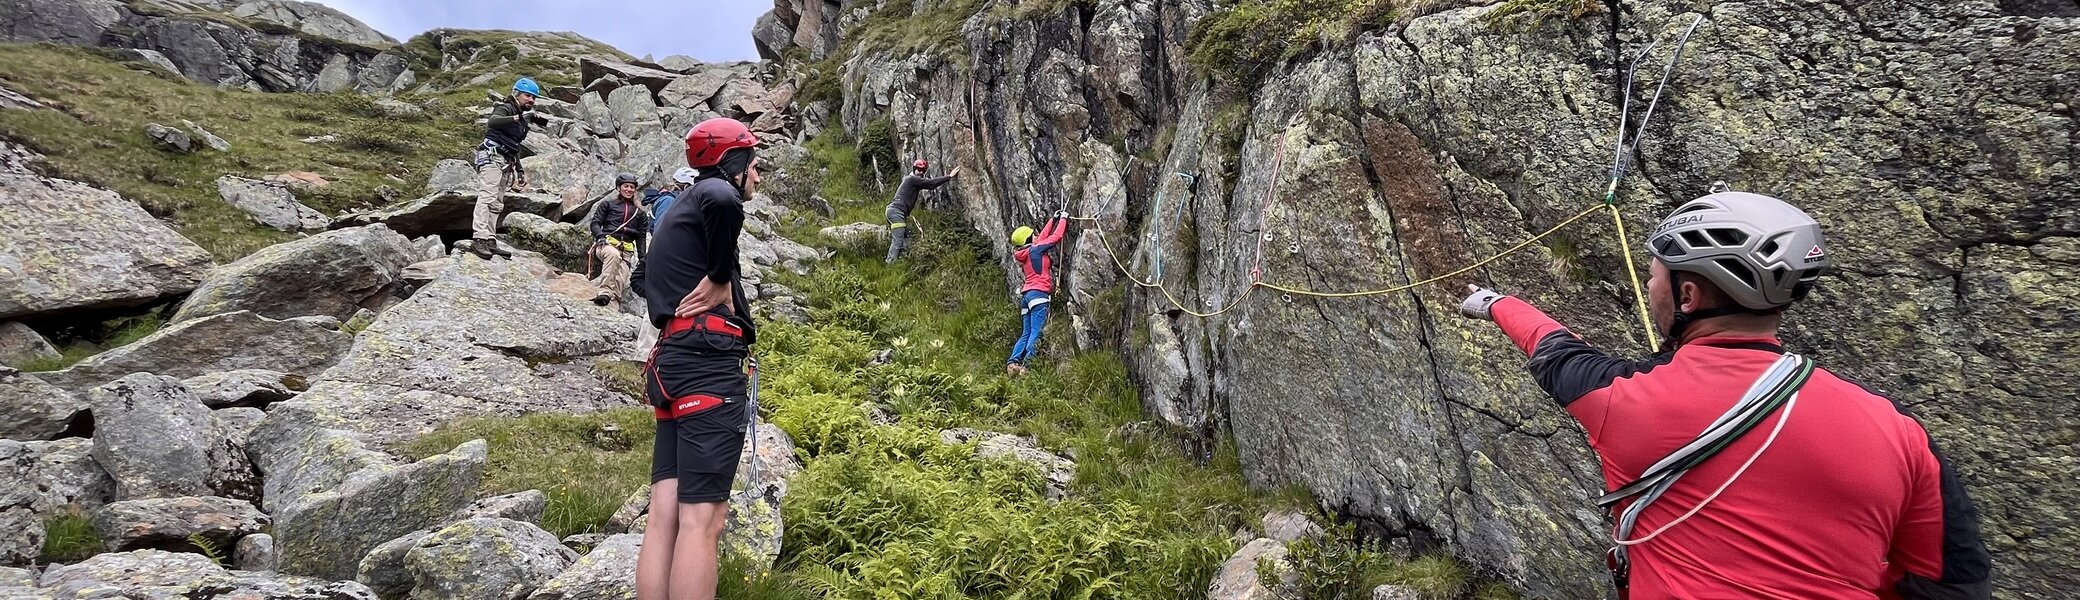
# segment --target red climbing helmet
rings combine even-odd
[[[920,171],[927,169],[929,164],[926,160],[921,158],[914,161],[913,166],[914,169]]]
[[[756,147],[759,141],[744,124],[734,119],[718,117],[701,122],[692,128],[685,136],[686,154],[688,166],[698,169],[712,168],[720,162],[724,154],[731,149]]]

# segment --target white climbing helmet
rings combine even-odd
[[[1650,237],[1649,251],[1672,271],[1692,272],[1703,276],[1742,306],[1751,310],[1769,310],[1789,304],[1803,297],[1830,264],[1819,224],[1807,213],[1779,199],[1746,192],[1717,192],[1684,204],[1662,222]]]
[[[673,178],[675,182],[683,184],[691,184],[695,182],[698,174],[696,170],[689,167],[681,167],[674,173]]]

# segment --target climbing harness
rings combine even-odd
[[[1607,552],[1606,559],[1614,584],[1622,596],[1629,585],[1629,547],[1647,542],[1689,519],[1718,498],[1774,443],[1794,410],[1800,389],[1815,371],[1814,363],[1801,355],[1786,352],[1750,387],[1741,399],[1690,442],[1652,465],[1633,481],[1596,499],[1598,506],[1607,509],[1629,498],[1638,498],[1619,513],[1613,536],[1614,546]],[[1691,469],[1705,462],[1754,429],[1768,416],[1780,412],[1769,435],[1755,452],[1716,489],[1686,512],[1642,537],[1629,539],[1641,514]]]

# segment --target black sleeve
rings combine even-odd
[[[487,119],[487,125],[493,127],[503,126],[512,124],[519,119],[516,109],[510,104],[501,103],[494,107],[493,111]]]
[[[1931,436],[1929,449],[1939,464],[1942,508],[1942,539],[1940,547],[1942,570],[1939,580],[1931,580],[1909,570],[1895,588],[1903,600],[1990,600],[1992,596],[1990,557],[1979,534],[1977,509],[1956,472],[1937,449]]]
[[[732,196],[726,197],[718,194],[701,203],[700,208],[702,212],[707,244],[707,256],[710,261],[708,279],[719,284],[734,284],[739,269],[738,250],[738,239],[744,220],[742,201]]]
[[[1647,361],[1631,361],[1611,356],[1592,346],[1564,328],[1549,334],[1540,340],[1530,358],[1528,369],[1542,388],[1546,391],[1563,407],[1591,392],[1608,386],[1617,379],[1650,369],[1659,364],[1665,364],[1671,355],[1664,354]]]
[[[605,198],[595,202],[584,220],[592,237],[596,242],[607,234],[604,219],[605,207],[609,204]]]
[[[649,256],[647,252],[639,253],[635,266],[630,275],[630,288],[638,297],[647,299],[645,285],[645,278]]]
[[[918,188],[928,190],[939,188],[953,179],[951,176],[934,178],[923,178],[918,180]]]

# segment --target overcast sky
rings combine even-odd
[[[750,34],[754,21],[774,6],[771,0],[316,0],[344,12],[401,41],[434,28],[497,29],[532,31],[572,31],[611,45],[639,58],[649,53],[660,59],[673,54],[683,54],[708,62],[758,59]]]

